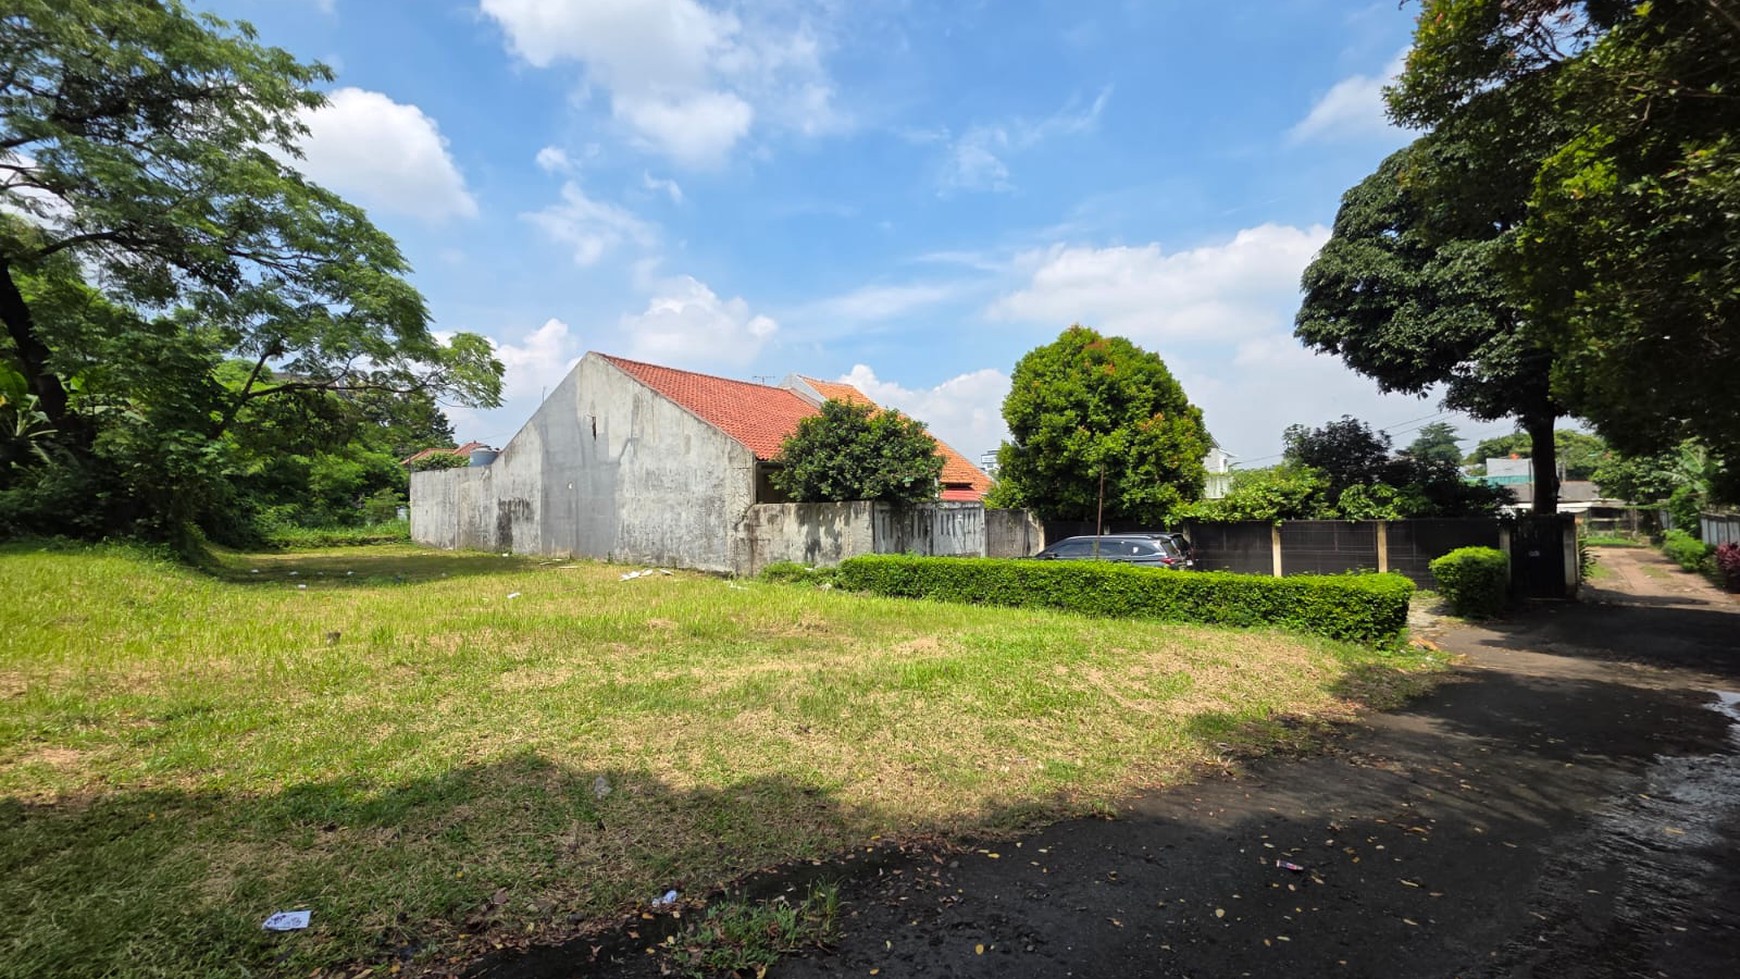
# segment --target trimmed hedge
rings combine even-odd
[[[1430,562],[1429,567],[1437,583],[1439,592],[1447,599],[1456,615],[1485,618],[1499,614],[1507,604],[1510,572],[1510,559],[1503,551],[1484,547],[1464,547],[1452,551]]]
[[[1139,618],[1233,626],[1278,626],[1361,643],[1379,643],[1395,639],[1405,627],[1413,583],[1398,574],[1356,574],[1276,578],[1221,572],[1183,572],[1099,562],[878,555],[852,558],[840,563],[836,578],[837,587],[882,595],[1016,607],[1046,608],[1102,617]]]

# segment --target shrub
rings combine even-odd
[[[1500,550],[1483,547],[1466,547],[1454,550],[1430,562],[1429,566],[1440,590],[1456,614],[1473,617],[1489,617],[1502,611],[1507,603],[1510,568],[1509,557]]]
[[[1698,572],[1712,550],[1696,537],[1677,528],[1668,530],[1664,535],[1661,550],[1667,557],[1686,571]]]
[[[1018,559],[944,558],[880,555],[848,559],[836,570],[839,587],[884,595],[1016,607],[1046,608],[1095,616],[1139,618],[1236,626],[1279,626],[1355,642],[1380,643],[1397,637],[1405,626],[1413,583],[1398,574],[1359,574],[1275,578],[1220,572],[1182,572],[1095,562],[1041,562]]]
[[[1680,486],[1673,491],[1665,505],[1672,522],[1673,528],[1695,538],[1699,534],[1701,510],[1704,502],[1703,494],[1693,486]]]
[[[1740,591],[1740,542],[1730,541],[1717,546],[1715,554],[1715,561],[1724,586],[1731,591]]]
[[[781,561],[772,563],[764,567],[758,576],[761,581],[776,583],[798,583],[817,586],[832,584],[835,578],[835,569],[809,567],[793,561]]]

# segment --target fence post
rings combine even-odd
[[[1388,521],[1378,520],[1376,528],[1377,562],[1378,573],[1387,573],[1389,569],[1388,548],[1388,537],[1387,533]]]
[[[1283,577],[1282,549],[1280,524],[1275,522],[1272,526],[1272,556],[1273,576],[1278,578]]]

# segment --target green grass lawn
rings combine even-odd
[[[1417,649],[1388,654],[1300,636],[882,599],[677,573],[620,582],[621,567],[379,547],[266,555],[223,555],[210,575],[122,548],[53,548],[0,547],[0,874],[0,976],[306,975],[334,964],[383,964],[414,953],[406,972],[507,943],[556,940],[675,886],[690,894],[771,863],[827,857],[877,835],[995,831],[1108,805],[1133,788],[1181,780],[1230,751],[1300,737],[1291,717],[1344,717],[1358,698],[1392,698],[1419,684],[1430,664]],[[271,911],[312,908],[311,929],[277,936],[259,928]]]

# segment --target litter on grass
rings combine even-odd
[[[520,597],[522,593],[518,592],[509,593],[506,597],[510,600]]]
[[[626,581],[659,574],[668,576],[674,573],[666,569],[653,569],[650,568],[639,571],[625,573],[619,577],[619,581]]]
[[[310,923],[311,911],[307,910],[277,912],[269,916],[263,923],[262,929],[272,931],[287,931],[304,929],[308,927]]]
[[[666,892],[652,901],[653,908],[660,908],[672,905],[678,900],[679,894],[677,890],[673,889]]]

